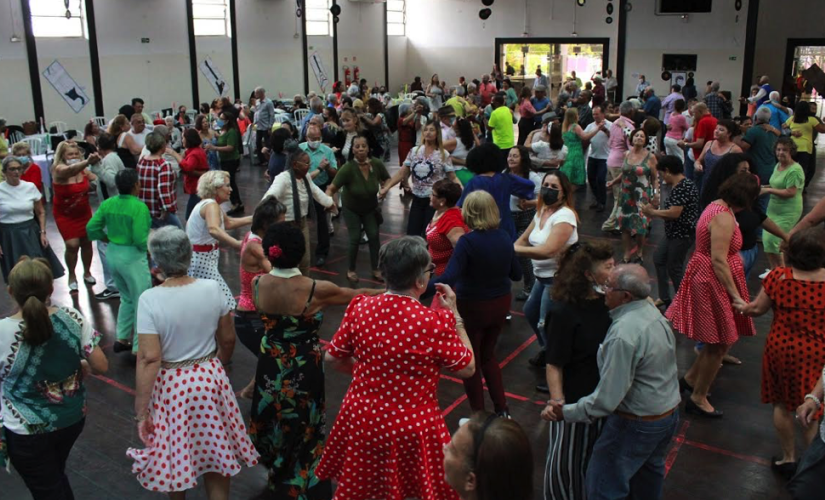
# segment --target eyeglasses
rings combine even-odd
[[[23,171],[23,167],[7,167],[6,171],[9,172],[21,172]]]
[[[424,274],[428,274],[427,273],[431,274],[435,271],[437,266],[434,264],[432,264],[426,268],[424,272]]]

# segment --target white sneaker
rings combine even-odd
[[[463,426],[470,421],[470,418],[460,418],[459,421],[459,426]]]
[[[758,276],[760,280],[761,279],[765,279],[767,276],[771,271],[770,269],[766,269],[763,273]]]

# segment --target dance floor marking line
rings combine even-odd
[[[106,377],[102,375],[92,374],[91,376],[111,386],[121,390],[133,396],[136,396],[135,390],[110,378]]]
[[[690,420],[683,420],[677,434],[673,439],[673,445],[666,456],[665,467],[665,476],[666,478],[675,461],[682,445],[685,441],[685,435],[690,425]]]
[[[684,440],[684,444],[693,447],[714,453],[761,465],[770,467],[771,463],[770,460],[751,455],[737,453],[732,451],[696,441],[688,440]]]

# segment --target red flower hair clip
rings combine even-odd
[[[268,253],[268,255],[270,259],[276,259],[280,258],[283,254],[283,250],[277,245],[273,245],[269,248]]]

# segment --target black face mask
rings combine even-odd
[[[540,194],[545,205],[550,206],[554,205],[558,201],[560,193],[560,190],[554,189],[547,187],[541,187]]]

